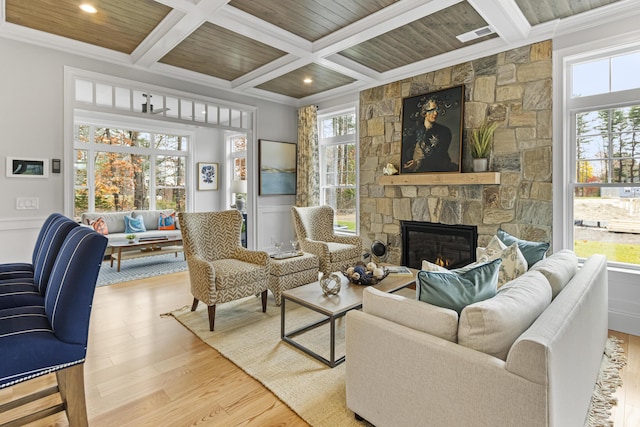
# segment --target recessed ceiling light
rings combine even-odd
[[[313,82],[314,81],[310,78],[306,78],[302,81],[306,84],[309,84]]]
[[[82,4],[78,7],[85,12],[90,13],[92,14],[97,13],[97,9],[93,6],[89,4]]]

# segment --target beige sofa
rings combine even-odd
[[[137,211],[109,212],[108,213],[88,212],[82,214],[81,221],[82,225],[87,225],[91,222],[99,218],[103,218],[108,228],[108,234],[105,235],[110,242],[117,240],[125,240],[127,234],[125,231],[125,216],[137,217],[142,216],[146,231],[144,232],[135,233],[138,238],[145,237],[160,237],[164,236],[173,237],[181,237],[181,233],[177,221],[177,213],[176,216],[176,230],[158,230],[158,224],[161,212],[167,215],[175,212],[172,210],[141,210]]]
[[[364,294],[362,311],[350,311],[346,317],[346,382],[347,406],[359,416],[379,427],[392,426],[545,426],[568,427],[584,425],[607,337],[608,282],[605,257],[593,255],[578,270],[576,261],[566,262],[576,255],[561,251],[534,265],[528,272],[501,288],[495,298],[465,307],[458,320],[458,313],[415,300],[387,294],[368,288]],[[542,312],[529,322],[520,320],[520,312],[535,313],[542,301]],[[507,344],[502,356],[498,348],[506,339]],[[551,301],[550,288],[558,295]],[[501,304],[492,301],[500,296]],[[503,307],[492,313],[496,306]]]

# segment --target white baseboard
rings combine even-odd
[[[627,313],[619,311],[615,311],[610,309],[608,317],[608,329],[638,336],[640,336],[640,314],[634,313]]]

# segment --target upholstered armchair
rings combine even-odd
[[[316,255],[319,259],[319,269],[325,276],[335,271],[340,271],[362,259],[362,239],[357,236],[342,236],[334,234],[334,209],[329,206],[305,207],[295,207],[291,209],[296,233],[302,250]]]
[[[265,252],[249,250],[241,246],[240,238],[243,219],[239,211],[231,210],[221,212],[179,213],[179,222],[182,233],[184,250],[188,266],[191,289],[194,300],[191,310],[195,311],[200,301],[207,304],[210,330],[214,330],[215,313],[216,305],[249,296],[261,294],[262,300],[262,311],[266,312],[267,288],[269,277],[269,255]]]

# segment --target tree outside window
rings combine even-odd
[[[80,124],[76,128],[74,176],[75,188],[75,214],[78,218],[85,211],[105,212],[156,209],[168,209],[183,210],[186,206],[186,162],[188,151],[188,137],[182,136]]]

